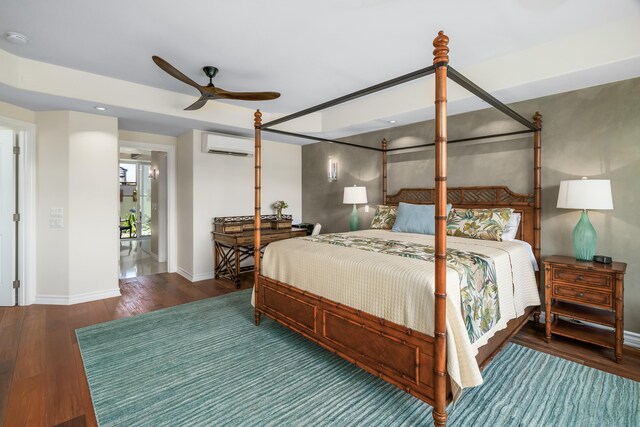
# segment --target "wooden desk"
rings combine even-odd
[[[241,266],[241,263],[246,260],[253,259],[254,253],[254,235],[253,230],[236,233],[232,233],[212,232],[214,243],[214,278],[220,277],[235,281],[236,287],[240,287],[240,282],[239,277],[240,273],[254,271],[254,264]],[[299,228],[291,228],[289,229],[261,229],[261,254],[269,243],[294,237],[307,236],[307,230]]]

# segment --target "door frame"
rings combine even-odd
[[[176,190],[177,183],[176,180],[176,147],[171,145],[158,144],[125,140],[119,140],[119,151],[121,147],[131,148],[135,148],[148,151],[159,151],[167,153],[167,240],[167,268],[168,272],[177,272],[177,213]]]
[[[12,129],[19,137],[18,141],[20,147],[18,181],[19,207],[20,219],[18,229],[18,275],[20,282],[20,287],[18,293],[18,305],[29,305],[35,303],[36,287],[36,173],[36,124],[7,117],[0,116],[0,125]]]

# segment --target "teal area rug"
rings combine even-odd
[[[354,366],[295,333],[268,319],[259,327],[254,326],[249,290],[79,329],[77,335],[98,422],[102,426],[405,426],[432,425],[431,409],[428,405]],[[612,375],[512,344],[499,354],[484,372],[485,384],[467,391],[456,405],[449,408],[449,426],[528,426],[547,425],[570,426],[640,426],[640,383]]]

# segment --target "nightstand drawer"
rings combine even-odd
[[[607,274],[601,274],[589,272],[585,272],[585,273],[571,269],[557,268],[553,268],[553,281],[557,280],[587,286],[594,286],[608,289],[612,289],[612,276]]]
[[[612,292],[600,292],[584,288],[571,286],[560,283],[555,283],[552,285],[553,291],[553,297],[567,301],[571,301],[593,305],[605,308],[612,308]]]

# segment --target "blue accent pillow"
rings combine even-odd
[[[435,235],[435,205],[419,205],[400,202],[398,209],[396,219],[392,228],[392,232],[402,232],[424,234]],[[452,204],[447,204],[446,209],[448,215],[452,207]]]

